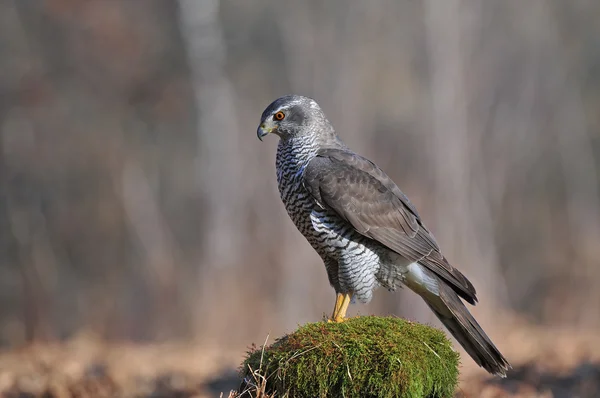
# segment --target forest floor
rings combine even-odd
[[[106,343],[89,337],[81,336],[68,342],[52,344],[34,344],[0,353],[0,395],[7,398],[126,397],[166,397],[188,398],[227,397],[231,389],[237,389],[240,381],[235,370],[245,352],[209,349],[201,345],[168,343],[161,344]],[[575,398],[600,397],[600,335],[567,328],[543,328],[520,322],[505,325],[506,331],[497,342],[512,363],[514,368],[506,379],[492,378],[478,368],[468,357],[463,354],[460,385],[455,397],[465,398],[474,397],[489,398],[512,397]]]

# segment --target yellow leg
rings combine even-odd
[[[343,322],[345,318],[346,313],[352,297],[352,293],[338,293],[336,297],[336,301],[333,312],[331,322]]]
[[[340,311],[342,304],[344,295],[340,293],[337,293],[336,298],[335,304],[332,316],[330,320],[330,322],[334,322],[333,321],[336,317],[336,316]]]

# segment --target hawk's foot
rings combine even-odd
[[[334,322],[339,323],[344,321],[347,310],[352,298],[352,293],[337,293],[336,300],[333,313],[331,319],[328,320],[328,322]]]

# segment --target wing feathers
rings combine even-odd
[[[473,304],[477,301],[475,288],[460,272],[451,266],[441,254],[439,247],[434,237],[422,223],[415,207],[386,174],[373,163],[354,153],[337,149],[324,149],[306,166],[303,177],[303,184],[320,206],[328,207],[349,223],[361,234],[380,243],[411,261],[418,261],[447,282],[463,298]]]

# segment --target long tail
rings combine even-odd
[[[506,377],[506,373],[511,367],[506,358],[502,355],[471,314],[458,296],[451,288],[442,281],[438,279],[438,295],[422,294],[421,295],[428,305],[461,345],[477,364],[491,373],[502,377]]]

